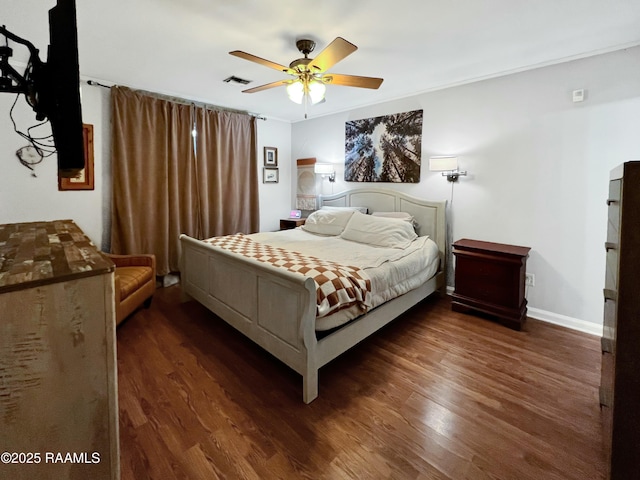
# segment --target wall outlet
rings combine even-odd
[[[532,273],[526,273],[525,276],[525,285],[528,286],[535,286],[535,275]]]

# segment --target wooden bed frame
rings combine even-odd
[[[181,284],[183,292],[201,303],[232,326],[303,376],[303,401],[308,404],[318,396],[318,369],[361,341],[437,290],[443,291],[445,287],[445,202],[429,202],[394,191],[377,189],[358,189],[322,197],[319,204],[330,206],[351,206],[368,207],[369,213],[377,211],[401,211],[411,213],[418,223],[417,230],[420,236],[427,235],[436,242],[440,251],[440,267],[436,275],[419,287],[374,309],[318,340],[315,329],[316,294],[313,280],[219,248],[181,234]]]

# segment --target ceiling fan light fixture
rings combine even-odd
[[[326,85],[321,81],[315,80],[311,80],[308,85],[308,91],[312,105],[322,101],[324,99],[326,90]]]
[[[302,82],[297,80],[287,85],[286,89],[289,99],[298,104],[302,104],[302,102],[305,92],[304,86]]]
[[[356,51],[358,47],[341,37],[337,37],[314,58],[309,58],[309,53],[315,49],[315,42],[307,39],[301,39],[296,42],[297,49],[305,56],[292,61],[288,67],[242,51],[237,50],[228,52],[232,55],[292,75],[293,79],[276,81],[256,87],[243,90],[244,93],[255,93],[276,87],[285,86],[289,99],[295,103],[305,105],[305,118],[307,118],[306,110],[308,104],[317,104],[325,101],[326,84],[373,89],[378,89],[383,82],[383,78],[376,78],[332,73],[326,74],[334,65]]]

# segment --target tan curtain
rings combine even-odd
[[[215,111],[158,97],[123,87],[113,87],[112,92],[112,155],[113,197],[111,239],[111,252],[120,254],[151,253],[156,255],[158,276],[179,271],[179,235],[183,233],[200,238],[239,232],[250,233],[257,231],[259,223],[256,132],[255,118],[243,114]],[[195,124],[197,134],[195,146],[191,132]]]
[[[202,238],[237,233],[251,233],[259,231],[259,207],[257,161],[257,145],[256,118],[243,114],[199,108],[197,118],[199,128],[197,156],[199,160],[203,157],[207,157],[208,161],[198,161],[198,173],[201,203],[201,213],[204,220]]]

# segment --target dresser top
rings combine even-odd
[[[114,270],[114,265],[108,258],[104,257],[90,240],[72,220],[55,220],[57,221],[7,224],[0,225],[0,293],[29,288],[36,286],[106,273]]]
[[[524,257],[528,256],[530,249],[530,247],[519,246],[497,243],[466,239],[461,239],[452,244],[453,246],[460,249],[482,251],[489,251],[508,255],[512,255]]]
[[[615,180],[623,178],[624,175],[630,171],[638,172],[640,168],[640,160],[632,160],[634,161],[629,161],[619,165],[615,168],[610,171],[610,180]]]

